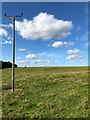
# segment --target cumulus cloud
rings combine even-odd
[[[26,51],[26,48],[19,48],[18,51],[22,51],[20,52],[25,51]]]
[[[0,36],[3,38],[0,40],[0,44],[12,44],[11,37],[9,35],[7,30],[2,28],[0,28]]]
[[[55,18],[54,15],[49,14],[41,12],[42,13],[40,13],[31,20],[25,19],[22,21],[15,21],[16,27],[16,31],[18,31],[21,36],[26,39],[31,40],[35,40],[40,39],[45,40],[49,40],[53,38],[59,39],[59,40],[64,38],[71,34],[70,30],[73,28],[73,25],[71,21],[67,21],[61,20]]]
[[[8,35],[7,40],[12,40],[11,36],[9,36]]]
[[[55,42],[54,43],[50,45],[48,45],[53,47],[56,48],[64,46],[70,46],[74,44],[74,42],[64,42],[59,41]]]
[[[72,50],[67,50],[68,57],[67,55],[66,59],[69,60],[77,60],[81,63],[84,63],[84,60],[82,58],[81,51],[78,49],[74,49]]]
[[[79,54],[80,52],[80,50],[76,49],[72,49],[74,50],[67,50],[67,53],[70,54]]]
[[[68,60],[79,60],[83,57],[81,55],[77,54],[73,54],[68,56],[65,58]]]
[[[8,35],[8,34],[7,30],[6,30],[2,28],[0,28],[0,36],[4,37],[2,36],[7,37]]]
[[[27,60],[29,58],[33,59],[37,58],[37,55],[35,54],[30,54],[26,55]]]
[[[1,27],[9,28],[13,26],[12,25],[11,23],[9,24],[0,24]]]
[[[6,41],[8,40],[4,41],[1,41],[0,44],[12,44],[12,41]]]

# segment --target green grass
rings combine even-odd
[[[3,90],[2,99],[2,112],[3,118],[30,118],[84,118],[88,117],[89,108],[88,103],[88,68],[86,67],[40,67],[36,68],[16,68],[15,71],[15,91],[13,94],[11,91],[11,82],[12,84],[11,77],[11,69],[3,69],[2,72],[2,86]]]

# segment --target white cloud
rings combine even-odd
[[[40,63],[45,64],[50,64],[55,62],[53,61],[47,60],[49,61],[45,60],[32,60],[31,63],[42,64]]]
[[[7,40],[11,40],[12,39],[10,35],[9,37],[8,35]]]
[[[82,58],[80,61],[80,63],[85,64],[85,62]]]
[[[90,41],[89,41],[85,43],[86,48],[87,47],[90,47]]]
[[[42,61],[40,60],[41,61],[36,60],[32,60],[31,63],[37,63]]]
[[[54,15],[49,14],[45,13],[41,12],[43,13],[40,13],[36,16],[33,18],[33,20],[24,19],[21,23],[21,21],[17,21],[15,22],[16,24],[16,29],[22,37],[27,39],[30,40],[38,40],[36,39],[48,40],[54,38],[59,39],[59,40],[64,38],[71,34],[70,31],[73,27],[73,25],[71,21],[67,21],[61,20],[55,18]]]
[[[42,60],[31,60],[31,63],[39,64],[44,63],[46,63],[46,61]]]
[[[26,51],[26,48],[19,48],[18,51],[22,51],[20,52],[25,51]]]
[[[79,40],[79,37],[76,37],[76,40]]]
[[[47,61],[48,64],[54,63],[56,61]]]
[[[19,56],[17,56],[17,59],[21,59],[21,57]]]
[[[12,27],[12,26],[11,22],[10,24],[0,24],[1,27]]]
[[[12,44],[12,41],[6,41],[8,40],[4,41],[1,41],[0,44]]]
[[[24,64],[24,65],[27,64],[33,65],[36,64],[34,65],[39,64],[37,65],[46,64],[50,64],[56,62],[54,61],[50,61],[38,59],[39,60],[35,59],[33,60],[23,60],[17,61],[17,63]]]
[[[21,61],[16,61],[21,64],[25,64],[31,62],[28,60],[19,60]]]
[[[11,36],[9,36],[8,31],[6,29],[0,28],[0,36],[3,38],[0,40],[0,44],[12,44]]]
[[[30,54],[26,55],[27,60],[29,58],[33,59],[37,58],[37,55],[35,54]]]
[[[0,36],[2,36],[7,37],[8,35],[8,34],[7,30],[6,30],[2,28],[0,28]]]
[[[39,57],[46,56],[48,54],[45,52],[40,53],[38,55]]]
[[[66,42],[56,41],[58,42],[54,42],[52,45],[48,45],[53,47],[56,48],[64,46],[70,46],[74,44],[74,42]]]
[[[20,63],[25,63],[25,61],[23,60],[19,61],[16,62]]]
[[[74,50],[67,50],[67,53],[70,54],[79,54],[80,52],[80,50],[76,49],[72,49]]]
[[[85,62],[83,58],[82,59],[81,51],[78,49],[75,49],[71,50],[67,50],[68,57],[67,55],[66,60],[76,60],[80,62],[81,64],[85,64]]]
[[[77,26],[76,31],[78,31],[82,28],[80,26]]]
[[[77,54],[73,54],[68,56],[65,58],[68,60],[79,60],[83,57],[81,55]]]
[[[43,52],[38,54],[37,53],[38,57],[42,58],[43,57],[52,57],[56,54],[53,53]],[[50,46],[50,45],[49,44],[49,46]]]

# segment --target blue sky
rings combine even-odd
[[[2,60],[5,61],[11,61],[12,51],[11,53],[12,48],[11,39],[11,27],[12,29],[11,19],[6,18],[3,14],[14,15],[21,14],[22,11],[24,13],[23,17],[19,18],[16,19],[16,34],[15,45],[16,45],[15,49],[16,55],[16,59],[15,61],[18,66],[79,66],[88,65],[88,3],[83,2],[79,3],[72,3],[68,2],[62,3],[64,2],[54,3],[33,3],[27,2],[29,3],[25,3],[19,2],[21,3],[12,2],[14,3],[3,3],[2,6],[2,28],[0,28],[0,35],[2,35],[2,40],[0,43],[2,46]]]

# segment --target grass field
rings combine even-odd
[[[16,68],[15,71],[15,91],[13,94],[11,91],[11,82],[12,84],[11,77],[11,69],[3,69],[2,72],[2,85],[3,89],[2,98],[2,112],[3,118],[52,118],[84,118],[88,117],[89,108],[88,103],[88,68],[86,67],[40,67],[36,68]]]

